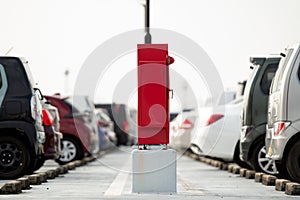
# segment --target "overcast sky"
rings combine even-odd
[[[71,92],[80,68],[87,56],[98,46],[103,42],[115,35],[138,28],[144,28],[144,11],[138,0],[0,0],[0,54],[5,54],[12,46],[13,48],[9,55],[25,57],[28,61],[34,77],[44,94],[50,94],[57,92],[64,93],[66,89]],[[183,34],[198,43],[208,54],[215,64],[223,81],[224,87],[234,87],[238,81],[246,79],[250,72],[248,60],[250,55],[280,53],[287,45],[299,42],[300,36],[300,0],[151,0],[151,27],[167,29]],[[66,69],[70,71],[67,82],[64,73]]]

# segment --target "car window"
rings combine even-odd
[[[22,62],[27,75],[29,81],[31,85],[31,87],[36,87],[36,82],[35,82],[32,74],[30,69],[28,65],[28,61],[24,60],[26,59],[20,58]]]
[[[3,65],[0,64],[0,105],[2,105],[3,100],[5,96],[5,94],[7,90],[7,80],[5,70],[3,66]]]
[[[298,71],[297,76],[298,74],[298,78],[300,81],[300,65],[299,63]]]
[[[243,101],[243,98],[241,97],[238,98],[228,103],[228,105],[233,105],[238,104]]]
[[[263,76],[261,80],[260,85],[262,92],[267,95],[269,94],[270,88],[271,83],[275,75],[276,71],[278,67],[278,64],[276,63],[271,63],[273,64],[269,64],[264,72]]]
[[[106,114],[103,112],[99,112],[101,119],[104,119],[102,120],[108,122],[111,121],[110,117]]]
[[[281,81],[282,81],[283,73],[290,58],[293,51],[293,49],[288,49],[286,52],[286,56],[281,58],[278,68],[277,72],[276,73],[274,78],[274,82],[273,82],[271,91],[274,92],[280,89]]]
[[[72,110],[73,113],[79,113],[79,111],[73,104],[72,100],[69,98],[67,98],[63,100],[67,106],[68,106],[70,110]]]

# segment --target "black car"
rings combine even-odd
[[[43,144],[45,140],[45,135],[42,123],[42,108],[41,101],[42,95],[38,89],[34,88],[35,84],[33,80],[27,63],[24,59],[16,57],[0,57],[0,138],[0,179],[6,179],[19,177],[27,173],[31,173],[35,170],[43,154]]]
[[[240,152],[240,159],[248,163],[251,167],[257,171],[262,171],[266,173],[272,174],[276,174],[277,172],[275,165],[275,163],[265,157],[266,153],[265,146],[265,139],[267,119],[267,106],[270,86],[277,69],[280,60],[280,56],[273,56],[259,57],[251,57],[250,61],[253,65],[252,67],[253,71],[246,85],[244,96],[244,104],[241,119],[242,124],[241,125]]]

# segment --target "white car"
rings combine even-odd
[[[171,147],[178,150],[187,150],[191,145],[191,138],[192,132],[195,132],[198,127],[199,123],[198,122],[199,115],[197,111],[193,109],[189,109],[178,114],[170,123],[170,147]],[[226,90],[217,97],[217,101],[216,102],[218,106],[220,106],[232,101],[235,97],[236,95],[236,91],[232,90]],[[204,104],[205,107],[209,107],[212,103],[212,97],[211,97],[207,99],[206,100]],[[203,115],[203,111],[207,109],[200,109],[201,111],[201,116]]]
[[[170,147],[174,148],[174,149],[186,151],[190,146],[191,138],[191,133],[193,130],[195,122],[198,116],[197,112],[193,110],[191,111],[185,111],[177,115],[170,123]]]
[[[225,105],[220,105],[214,108],[211,107],[202,109],[199,111],[200,115],[200,119],[198,120],[198,124],[193,131],[191,137],[191,149],[195,154],[219,158],[226,161],[234,161],[238,164],[243,167],[249,167],[246,163],[241,161],[239,157],[239,152],[240,124],[240,115],[242,110],[243,104],[243,97],[238,98]]]

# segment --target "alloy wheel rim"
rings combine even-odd
[[[275,160],[267,158],[266,157],[266,148],[264,145],[259,152],[258,157],[258,163],[259,165],[262,170],[263,171],[269,174],[278,174],[278,172],[275,162]]]
[[[62,157],[61,155],[60,160],[64,162],[68,162],[72,160],[76,157],[76,146],[72,142],[67,140],[63,140],[62,143]]]
[[[2,143],[0,146],[0,162],[2,167],[7,170],[7,169],[11,169],[9,170],[12,171],[16,169],[20,166],[22,165],[21,159],[22,155],[22,153],[18,147],[15,144],[11,143]]]

